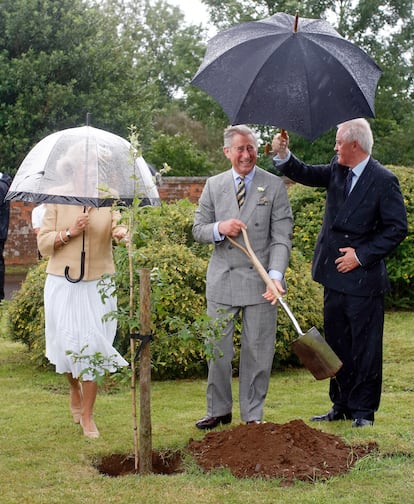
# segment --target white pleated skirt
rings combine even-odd
[[[57,373],[71,373],[73,377],[85,380],[95,380],[95,373],[104,374],[104,370],[114,372],[118,368],[129,364],[113,346],[117,324],[116,320],[102,320],[104,315],[116,309],[117,301],[115,296],[109,296],[103,302],[99,293],[98,280],[71,283],[64,277],[48,274],[46,279],[44,293],[45,320],[46,356],[56,368]]]

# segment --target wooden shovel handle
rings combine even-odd
[[[243,238],[246,246],[245,248],[240,244],[228,236],[227,235],[227,239],[235,246],[245,253],[249,258],[268,288],[270,289],[277,299],[281,299],[281,295],[265,269],[258,259],[251,246],[247,233],[246,229],[242,229]]]

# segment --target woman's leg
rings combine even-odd
[[[98,386],[96,382],[92,381],[84,381],[82,384],[83,398],[82,409],[82,413],[80,421],[85,436],[92,438],[96,438],[99,437],[99,432],[95,424],[93,417],[93,412],[94,404],[96,399]]]
[[[73,378],[72,373],[66,373],[66,375],[70,385],[70,410],[72,414],[75,423],[80,423],[81,414],[82,410],[82,388],[81,384],[77,378]]]

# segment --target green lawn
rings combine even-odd
[[[133,453],[133,444],[130,389],[126,384],[113,391],[99,393],[95,417],[102,436],[97,440],[89,440],[82,435],[79,426],[73,424],[69,413],[67,387],[63,376],[31,368],[25,348],[0,336],[0,503],[61,504],[142,503],[149,504],[192,503],[322,504],[351,503],[410,503],[414,501],[414,313],[391,313],[386,316],[384,375],[384,388],[381,405],[373,428],[352,429],[349,422],[340,422],[321,426],[324,430],[340,436],[350,443],[376,441],[381,452],[361,460],[351,472],[326,482],[308,483],[299,482],[290,487],[280,486],[280,481],[238,480],[225,471],[205,475],[190,461],[184,474],[170,476],[132,476],[111,478],[100,475],[93,465],[100,457],[113,453]],[[194,427],[194,422],[205,413],[205,380],[153,382],[151,399],[153,448],[183,448],[190,438],[199,439],[205,435]],[[302,419],[308,423],[311,415],[325,412],[330,406],[327,394],[328,381],[317,382],[305,369],[277,373],[272,377],[265,409],[265,421],[284,423],[294,419]],[[235,403],[233,426],[240,422],[237,403]],[[237,398],[237,380],[234,380],[234,397]]]

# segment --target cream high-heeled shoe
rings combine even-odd
[[[83,430],[84,437],[85,436],[89,438],[94,439],[95,439],[99,438],[100,434],[93,419],[92,419],[91,423],[92,429],[90,426],[90,430],[87,430],[84,426],[82,420],[82,416],[80,419],[80,424]]]

